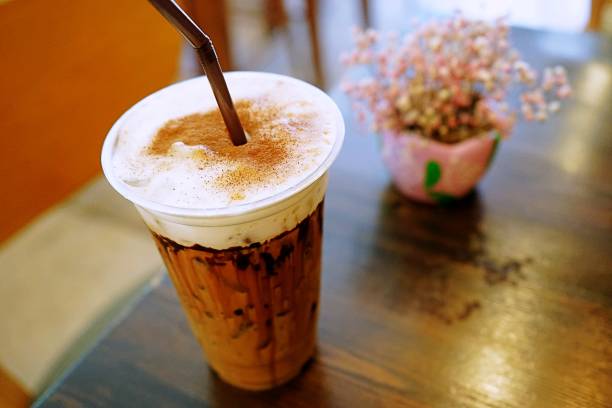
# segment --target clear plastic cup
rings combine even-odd
[[[271,77],[297,87],[308,87],[333,113],[336,131],[333,147],[320,165],[298,183],[274,195],[251,203],[220,208],[200,209],[173,207],[144,198],[113,174],[112,158],[117,136],[127,120],[138,121],[138,112],[163,101],[165,91],[177,87],[189,87],[207,80],[201,77],[176,84],[147,97],[127,111],[109,131],[102,150],[102,167],[107,180],[119,193],[134,204],[151,231],[194,333],[202,347],[207,361],[223,380],[240,388],[252,390],[268,389],[286,382],[298,374],[304,365],[314,355],[319,300],[322,239],[323,201],[327,186],[327,171],[339,153],[344,138],[344,125],[341,114],[334,102],[319,90],[297,79],[279,75],[253,72],[234,72],[226,74],[231,89],[231,79],[237,77],[254,80]]]

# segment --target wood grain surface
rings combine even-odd
[[[612,148],[612,49],[610,41],[586,34],[561,35],[518,30],[514,34],[517,45],[537,67],[560,62],[567,65],[576,96],[552,123],[519,125],[510,139],[502,144],[492,169],[472,195],[450,207],[432,207],[414,204],[401,197],[391,185],[378,156],[377,140],[355,125],[343,96],[335,95],[343,108],[348,122],[347,142],[331,173],[325,212],[323,285],[317,357],[300,377],[280,389],[258,394],[239,391],[222,383],[207,367],[186,322],[172,287],[167,281],[149,295],[71,374],[42,405],[49,407],[76,406],[355,407],[612,407],[612,184],[610,180]]]

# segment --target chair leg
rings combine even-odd
[[[361,4],[362,22],[364,27],[369,27],[371,26],[370,13],[369,0],[361,0]]]
[[[604,7],[605,9],[606,0],[591,0],[591,9],[589,21],[587,25],[587,31],[600,31],[601,29],[602,18]]]
[[[265,8],[266,12],[265,15],[267,28],[268,32],[272,32],[277,28],[286,28],[288,22],[288,18],[284,3],[284,0],[265,0]]]
[[[317,24],[318,10],[318,0],[307,0],[306,9],[306,14],[311,45],[311,53],[316,84],[320,87],[324,87],[324,80],[322,68],[318,30]]]
[[[228,28],[228,18],[226,0],[183,0],[181,3],[194,20],[211,39],[215,45],[215,49],[219,58],[220,64],[223,70],[231,70],[233,67],[230,36]]]

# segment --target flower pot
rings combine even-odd
[[[400,192],[412,200],[428,203],[445,203],[463,197],[471,191],[486,171],[494,157],[500,138],[499,133],[492,131],[479,136],[454,144],[446,144],[408,133],[386,133],[382,135],[382,157],[391,174],[394,183]]]

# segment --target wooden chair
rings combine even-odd
[[[228,27],[228,9],[225,0],[184,0],[180,3],[192,16],[197,23],[204,27],[211,38],[217,45],[216,49],[223,69],[228,70],[234,68],[232,61],[230,31]],[[319,36],[318,18],[319,8],[319,0],[304,0],[304,17],[308,26],[311,56],[315,81],[318,86],[324,87],[325,83]],[[264,0],[265,16],[269,32],[278,29],[286,30],[289,22],[284,0]],[[370,26],[369,0],[360,0],[361,9],[364,26]]]
[[[325,79],[323,71],[320,42],[319,37],[318,17],[319,13],[319,0],[305,0],[305,16],[308,27],[309,36],[315,81],[318,86],[325,87]],[[266,0],[267,21],[270,28],[285,28],[288,23],[288,19],[283,0]],[[361,11],[363,23],[366,27],[370,26],[369,0],[360,0]]]
[[[181,0],[179,3],[198,25],[205,28],[207,34],[208,34],[215,45],[215,49],[219,58],[220,63],[223,70],[231,70],[234,65],[231,50],[230,35],[228,27],[228,8],[225,0]],[[195,58],[195,52],[192,57]]]
[[[591,13],[587,28],[590,31],[600,31],[604,12],[607,7],[612,7],[612,0],[591,0]]]

